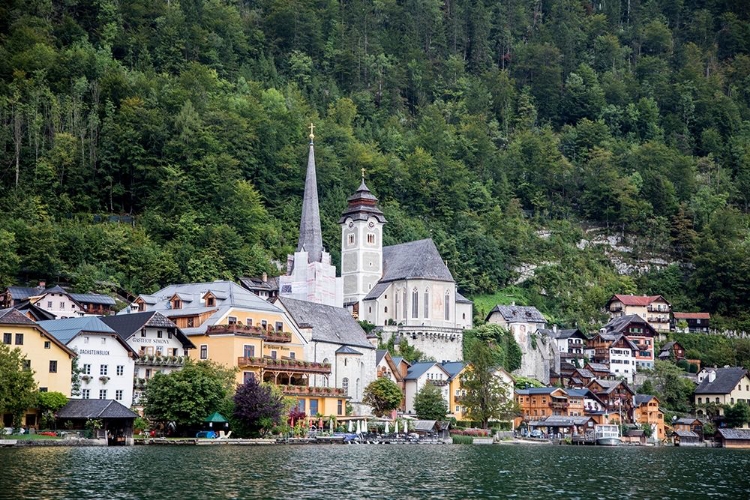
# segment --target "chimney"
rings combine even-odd
[[[268,277],[266,272],[263,272],[262,275],[262,282],[265,283],[267,282],[267,279]]]
[[[716,377],[716,373],[714,370],[710,370],[708,373],[708,377],[709,383],[713,383],[715,381]]]
[[[42,288],[46,288],[46,282],[44,281],[39,281],[39,287]]]
[[[557,333],[557,325],[555,325],[557,324],[553,325],[553,332],[556,333]]]

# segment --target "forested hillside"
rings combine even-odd
[[[0,17],[0,286],[42,279],[68,282],[83,292],[108,281],[140,294],[169,282],[207,280],[276,271],[272,260],[283,260],[296,243],[309,123],[316,123],[316,151],[325,243],[338,262],[339,216],[363,169],[387,216],[386,244],[432,236],[465,294],[492,293],[508,286],[519,263],[550,263],[523,285],[526,299],[565,324],[598,322],[603,301],[614,292],[663,293],[680,309],[708,310],[724,325],[750,329],[750,281],[750,2],[743,0],[244,0],[1,0]],[[576,248],[587,222],[647,243],[641,251],[664,255],[675,265],[641,276],[619,276],[599,247]]]

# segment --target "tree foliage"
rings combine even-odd
[[[144,393],[144,413],[149,420],[156,422],[173,422],[179,426],[198,426],[210,415],[221,407],[234,388],[234,372],[207,361],[186,363],[182,370],[166,374],[158,373],[150,380]]]
[[[649,378],[650,383],[655,395],[663,406],[669,411],[687,413],[691,411],[692,407],[692,395],[696,385],[689,379],[685,377],[685,372],[681,369],[672,363],[667,361],[656,360],[654,369]]]
[[[490,420],[505,420],[511,417],[516,409],[512,389],[503,382],[497,373],[498,366],[495,362],[495,354],[491,347],[481,342],[475,342],[467,359],[469,365],[461,377],[461,387],[466,390],[466,395],[462,397],[462,406],[466,407],[469,420],[481,422],[483,428],[487,429]]]
[[[0,408],[3,412],[12,414],[14,426],[20,426],[22,416],[24,411],[36,403],[36,384],[33,371],[25,367],[26,358],[18,348],[11,349],[8,345],[0,342]]]
[[[402,392],[399,386],[389,378],[385,377],[379,377],[365,387],[364,394],[363,403],[372,407],[375,415],[381,417],[386,415],[399,407],[403,398]]]
[[[750,407],[746,402],[742,401],[732,405],[727,405],[724,409],[724,421],[729,428],[744,427],[746,423],[750,423]]]
[[[269,385],[259,383],[254,377],[238,387],[233,397],[234,405],[233,416],[241,422],[251,435],[262,435],[272,427],[281,423],[282,412],[284,408],[283,399],[280,395],[275,393]]]
[[[444,397],[440,388],[430,383],[426,383],[417,393],[414,400],[414,410],[420,419],[431,420],[444,420],[448,412],[448,405]]]

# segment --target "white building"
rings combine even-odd
[[[450,400],[449,396],[451,373],[440,364],[435,362],[417,362],[411,365],[404,379],[405,412],[408,414],[415,414],[414,405],[416,396],[423,387],[427,384],[431,384],[440,388],[441,393],[447,404],[449,404]]]
[[[78,366],[81,371],[81,395],[74,398],[83,399],[104,399],[115,400],[129,408],[133,402],[133,383],[136,353],[115,331],[96,317],[81,317],[38,322],[40,326],[77,353]]]

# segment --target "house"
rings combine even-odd
[[[173,322],[157,311],[147,311],[145,312],[102,317],[102,321],[111,328],[127,343],[138,352],[138,357],[135,361],[133,396],[133,402],[138,406],[145,385],[152,376],[157,373],[168,373],[181,369],[188,356],[188,350],[196,347]]]
[[[608,419],[623,422],[633,422],[633,417],[634,400],[635,392],[628,385],[625,381],[617,380],[607,380],[595,379],[586,387],[590,390],[604,403],[604,408]]]
[[[551,387],[545,387],[541,388],[515,389],[515,398],[520,410],[522,416],[516,418],[514,422],[514,427],[518,427],[523,421],[537,421],[541,418],[554,415],[559,416],[567,416],[570,406],[568,395],[566,391],[561,388]],[[583,414],[583,401],[581,401],[580,413]]]
[[[393,356],[391,356],[387,349],[378,349],[376,352],[376,377],[384,377],[388,378],[403,389],[403,380],[405,373],[401,371],[401,369],[396,363]]]
[[[750,401],[750,379],[748,375],[748,371],[740,367],[730,367],[726,368],[713,368],[705,369],[698,374],[699,385],[694,392],[694,403],[699,407],[698,414],[702,415],[701,405],[713,403],[717,405],[733,405],[738,402],[742,401],[746,402]],[[724,415],[724,410],[722,406],[718,406],[719,415]]]
[[[2,331],[2,342],[12,349],[18,349],[25,358],[26,367],[34,372],[34,380],[40,392],[59,392],[70,398],[71,394],[71,378],[73,361],[77,354],[53,335],[18,311],[12,308],[0,309],[0,327]],[[30,427],[38,426],[37,412],[33,408],[26,411],[21,424]],[[3,414],[3,427],[13,427],[12,415]]]
[[[428,361],[430,362],[416,362],[411,365],[404,379],[405,389],[405,410],[407,414],[415,414],[414,404],[416,396],[427,383],[439,387],[446,403],[450,403],[449,392],[451,373],[440,364],[436,362]]]
[[[636,314],[624,315],[613,319],[599,331],[612,336],[617,335],[623,335],[636,346],[635,353],[635,369],[653,369],[654,365],[654,342],[658,334],[654,328],[645,320]],[[631,374],[635,373],[634,369]]]
[[[267,273],[263,273],[261,277],[243,277],[239,278],[239,282],[242,287],[255,294],[265,300],[271,300],[278,296],[279,288],[279,277],[268,277]]]
[[[687,313],[683,312],[673,312],[672,330],[693,333],[708,333],[710,329],[710,313],[702,312]]]
[[[614,333],[600,332],[587,342],[587,351],[590,358],[595,364],[608,367],[608,375],[619,378],[623,378],[632,383],[636,372],[636,352],[639,348],[624,335],[619,333]],[[601,372],[601,370],[591,370],[594,371]],[[591,369],[589,364],[587,368]]]
[[[597,423],[605,423],[603,417],[606,412],[606,404],[595,394],[589,388],[566,388],[565,390],[568,395],[571,405],[568,413],[572,416],[580,416],[582,415],[591,417]],[[578,399],[582,400],[582,405],[578,403]]]
[[[609,314],[611,319],[629,315],[637,315],[649,323],[652,328],[657,331],[668,331],[670,327],[671,304],[661,295],[649,296],[626,295],[616,294],[610,298],[606,304],[606,310]]]
[[[88,316],[38,322],[40,326],[69,348],[78,354],[78,365],[80,369],[81,394],[72,396],[78,399],[113,399],[127,407],[133,404],[133,385],[136,351],[111,328],[98,317]]]
[[[24,293],[19,293],[18,287],[10,287],[6,293],[6,301],[9,296],[14,307],[26,308],[28,303],[41,309],[54,316],[54,319],[61,319],[73,317],[106,315],[114,314],[116,303],[113,298],[105,295],[91,293],[85,294],[75,294],[69,292],[57,285],[50,288],[38,291],[33,295],[28,295],[23,299],[19,298],[34,289],[22,289]]]
[[[692,446],[701,446],[703,441],[701,435],[691,431],[679,430],[675,430],[672,435],[673,442],[675,446],[685,447]]]
[[[721,428],[716,431],[715,437],[715,441],[720,447],[727,448],[750,448],[750,429],[735,429]]]
[[[660,402],[655,396],[643,394],[636,394],[634,400],[634,408],[633,410],[635,423],[644,426],[649,426],[651,429],[651,438],[660,441],[666,439],[664,419],[664,414],[659,407]]]
[[[678,342],[674,341],[670,341],[661,346],[658,358],[663,361],[673,360],[677,362],[685,359],[685,350]]]
[[[567,387],[578,388],[582,388],[587,386],[589,382],[590,382],[599,376],[601,376],[601,374],[598,375],[585,368],[576,368],[570,376],[566,380],[564,384]],[[605,377],[609,375],[608,369],[605,373]]]
[[[547,320],[538,309],[532,306],[518,306],[514,305],[496,305],[489,313],[485,319],[490,323],[497,324],[514,334],[514,337],[520,337],[522,340],[527,335],[545,329]]]
[[[101,428],[95,430],[95,439],[106,439],[107,445],[133,445],[133,424],[138,415],[119,402],[106,399],[86,399],[80,400],[72,399],[65,406],[57,411],[56,416],[57,427],[60,428],[72,424],[71,430],[85,430],[87,423],[91,420],[99,420],[102,424]]]
[[[702,421],[696,418],[688,417],[683,417],[678,419],[673,420],[672,425],[673,431],[677,431],[690,432],[694,433],[699,436],[701,441],[703,440],[703,430],[704,426]]]
[[[540,329],[539,333],[546,335],[556,344],[561,358],[560,363],[567,362],[572,362],[576,364],[579,360],[583,360],[588,339],[589,338],[578,329],[559,329],[555,326],[551,329]]]
[[[449,415],[458,420],[470,420],[467,414],[467,410],[463,400],[467,393],[462,383],[462,378],[464,374],[472,370],[472,365],[461,362],[454,362],[444,361],[440,365],[450,374],[449,383],[448,397],[449,409]],[[493,370],[493,376],[505,389],[508,402],[514,397],[514,381],[512,375],[501,367],[498,367]]]
[[[29,298],[38,295],[44,291],[46,287],[46,283],[42,281],[38,286],[34,287],[10,286],[4,291],[0,299],[0,307],[5,308],[11,308],[15,307],[23,302],[28,302]]]
[[[584,369],[594,375],[594,378],[603,379],[609,379],[614,378],[610,372],[609,365],[604,363],[590,362],[585,365]]]
[[[596,421],[588,416],[559,416],[553,415],[539,420],[535,420],[528,422],[528,427],[534,429],[540,429],[544,434],[552,436],[570,437],[585,434],[593,431]]]

